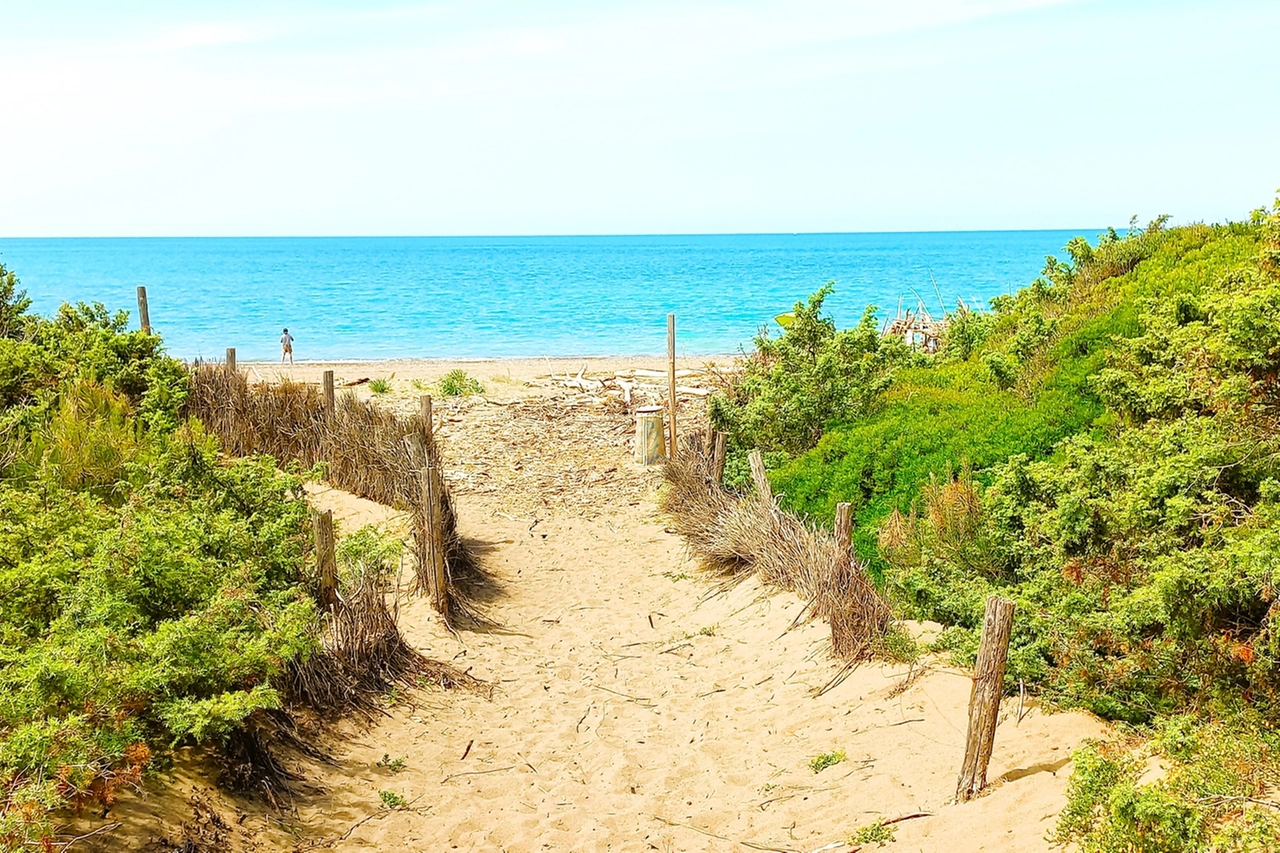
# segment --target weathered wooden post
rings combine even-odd
[[[757,448],[752,450],[749,455],[749,461],[753,479],[757,494],[762,501],[772,504],[773,500],[772,492],[763,460],[761,451]]]
[[[649,406],[636,409],[637,424],[636,429],[636,457],[641,464],[648,465],[654,464],[667,457],[664,436],[663,411],[662,406]]]
[[[973,679],[965,753],[958,781],[956,797],[957,801],[966,801],[979,794],[986,784],[986,774],[993,747],[1000,703],[1002,697],[1009,641],[1015,606],[1013,601],[993,595],[987,598],[983,629]]]
[[[842,502],[837,505],[835,518],[834,541],[835,552],[829,576],[824,579],[815,602],[815,614],[827,619],[830,625],[832,648],[836,655],[841,657],[855,655],[859,652],[863,641],[860,637],[863,627],[849,597],[851,590],[854,586],[854,574],[862,569],[853,565],[851,549],[852,515],[850,503]]]
[[[847,502],[839,502],[836,507],[835,524],[835,533],[838,563],[841,569],[847,569],[851,564],[852,557],[851,551],[852,518],[851,503]]]
[[[326,413],[331,417],[335,414],[335,395],[334,370],[324,370],[322,377],[322,382]]]
[[[236,350],[233,346],[226,349],[226,357],[225,362],[227,371],[230,373],[236,373]]]
[[[141,330],[147,334],[151,334],[151,326],[149,318],[149,311],[146,288],[145,286],[137,286],[137,297],[140,326]]]
[[[713,437],[713,447],[711,455],[711,472],[713,480],[716,484],[722,484],[724,471],[727,445],[727,433],[716,431]]]
[[[427,447],[431,447],[433,442],[433,403],[431,395],[422,395],[420,398],[420,417],[422,421],[424,430],[423,436]]]
[[[677,403],[676,380],[676,336],[675,313],[668,313],[668,350],[669,368],[668,372],[669,386],[669,439],[668,443],[670,458],[674,461],[677,455],[676,447],[677,437],[676,415]]]
[[[313,527],[319,582],[319,597],[322,610],[332,610],[338,603],[338,582],[332,510],[313,513]]]
[[[443,515],[440,504],[443,490],[438,467],[429,459],[428,466],[420,470],[420,481],[422,493],[424,532],[423,540],[425,564],[422,568],[425,575],[426,587],[434,609],[447,616],[448,604],[447,572],[444,546]]]

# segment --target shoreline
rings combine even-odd
[[[587,376],[637,369],[666,371],[668,364],[665,354],[648,356],[599,356],[568,358],[510,358],[506,357],[439,359],[407,358],[397,359],[299,360],[292,365],[275,361],[258,361],[238,360],[240,369],[249,371],[262,381],[278,381],[286,379],[304,382],[320,382],[324,371],[333,369],[337,383],[365,379],[380,378],[434,382],[453,370],[462,370],[482,382],[528,382],[551,374],[576,376],[581,370]],[[739,355],[711,355],[707,356],[678,356],[675,363],[678,370],[699,369],[710,365],[723,366],[735,363]]]

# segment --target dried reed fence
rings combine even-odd
[[[359,711],[370,717],[384,709],[376,699],[397,685],[408,686],[429,682],[445,688],[461,687],[482,692],[485,688],[482,682],[447,664],[425,658],[406,642],[398,627],[398,602],[373,574],[365,574],[351,581],[339,592],[338,600],[322,624],[319,650],[308,659],[290,666],[287,684],[290,695],[310,707],[335,712]]]
[[[422,413],[404,418],[346,394],[336,398],[332,415],[327,411],[324,396],[317,386],[293,382],[250,384],[244,375],[220,365],[201,365],[193,370],[185,413],[199,418],[220,441],[223,451],[232,456],[269,455],[281,462],[292,461],[307,467],[324,462],[326,481],[336,487],[407,512],[412,533],[418,592],[427,591],[435,569],[432,558],[436,550],[443,552],[446,593],[444,615],[447,621],[460,614],[476,615],[471,603],[484,580],[476,560],[460,537],[451,498],[443,483],[436,491],[439,516],[437,540],[429,536],[428,507],[423,495],[421,471],[438,464],[438,450],[430,424]]]
[[[831,623],[833,654],[851,663],[869,658],[890,626],[891,610],[869,581],[863,567],[852,559],[847,548],[840,548],[832,533],[809,526],[796,516],[779,508],[770,494],[759,492],[741,496],[725,492],[714,473],[714,453],[699,434],[687,436],[683,452],[665,466],[666,486],[659,505],[705,570],[730,581],[753,573],[765,584],[794,592],[811,603],[806,613],[826,619]]]

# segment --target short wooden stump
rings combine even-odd
[[[639,407],[636,412],[636,457],[641,464],[648,465],[658,463],[666,458],[666,448],[664,424],[664,412],[661,406]]]

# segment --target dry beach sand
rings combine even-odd
[[[496,583],[483,606],[493,626],[446,631],[424,600],[404,599],[400,619],[407,638],[429,657],[452,662],[492,685],[491,696],[425,689],[370,725],[348,719],[323,740],[337,764],[306,762],[292,810],[279,814],[214,793],[229,825],[227,850],[784,851],[852,850],[844,840],[862,825],[901,818],[891,848],[898,851],[1031,851],[1051,849],[1046,837],[1064,803],[1071,749],[1106,729],[1084,713],[1050,714],[1014,698],[1005,703],[985,796],[964,805],[950,805],[963,752],[970,679],[940,656],[907,665],[870,664],[845,673],[828,656],[825,622],[792,623],[805,605],[792,594],[766,592],[751,580],[721,591],[703,579],[655,509],[658,473],[631,460],[629,415],[536,377],[549,372],[545,361],[467,363],[414,362],[338,364],[338,379],[396,375],[386,405],[415,406],[412,378],[430,380],[459,365],[486,384],[484,397],[437,401],[446,467],[463,535],[472,540]],[[393,510],[323,486],[308,489],[315,506],[332,509],[342,532],[371,522],[397,532],[401,524]],[[192,815],[182,795],[132,798],[115,814],[158,838]],[[629,367],[663,368],[662,359],[592,361],[586,375],[608,375]],[[265,380],[279,372],[315,382],[326,365],[296,365],[292,371],[254,364]],[[193,789],[198,766],[195,758],[178,761],[180,795]],[[842,750],[846,760],[816,773],[808,766],[812,756]],[[380,810],[379,791],[394,791],[410,802],[407,810]],[[127,849],[129,838],[102,837],[98,849]],[[383,756],[405,759],[399,773],[378,765]],[[555,372],[577,374],[580,361],[554,363]],[[701,400],[685,401],[692,420]]]

